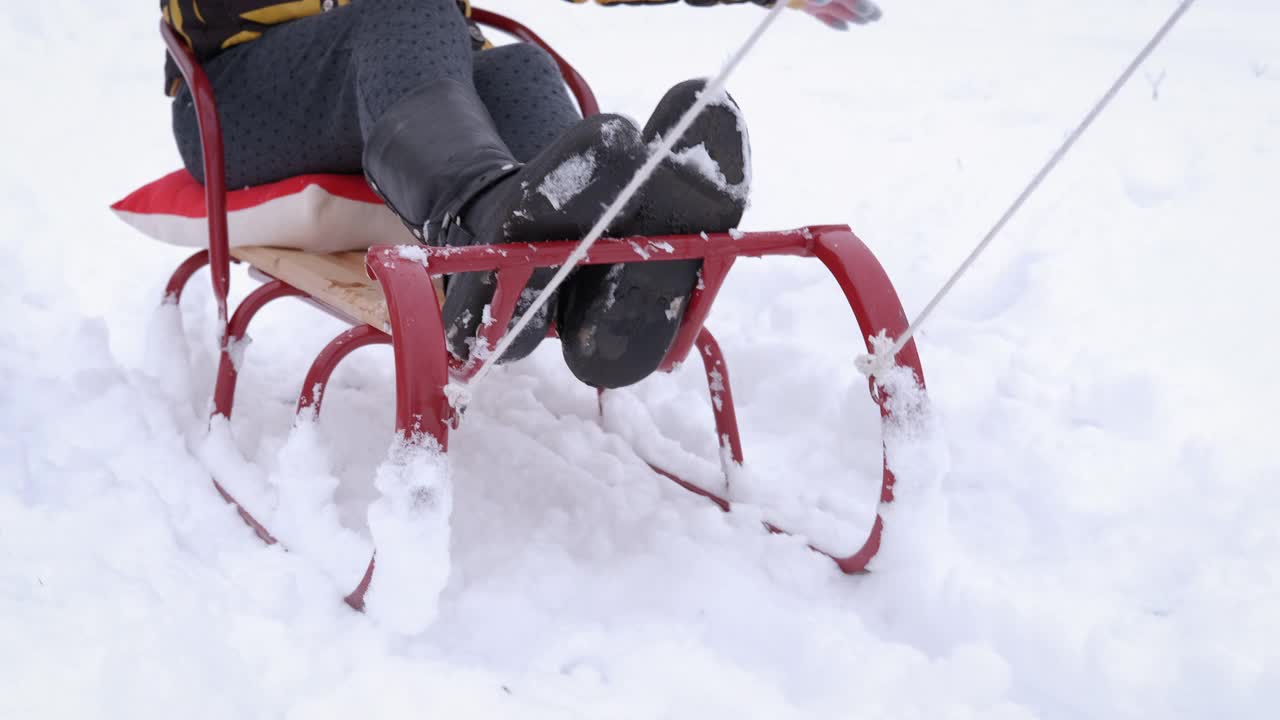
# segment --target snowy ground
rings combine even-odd
[[[903,491],[874,574],[850,579],[793,538],[766,536],[750,516],[726,516],[651,474],[622,438],[664,432],[692,464],[716,462],[707,401],[693,367],[618,394],[599,420],[591,391],[574,384],[552,343],[493,378],[455,437],[451,561],[443,594],[402,598],[436,621],[408,638],[339,602],[365,548],[363,507],[391,435],[390,355],[364,349],[337,373],[321,423],[289,433],[292,403],[309,359],[340,327],[301,305],[280,303],[258,318],[232,430],[235,447],[290,498],[276,518],[301,550],[265,549],[212,490],[201,457],[227,457],[203,435],[213,364],[212,300],[201,274],[179,311],[156,310],[164,278],[184,253],[148,242],[109,216],[107,204],[177,165],[161,88],[155,7],[56,2],[17,3],[0,17],[0,94],[6,101],[0,207],[6,268],[0,300],[0,717],[692,717],[1266,718],[1280,702],[1280,463],[1275,458],[1277,259],[1276,165],[1280,157],[1280,11],[1271,0],[1203,0],[947,303],[920,339],[934,416],[894,442]],[[836,34],[797,14],[786,16],[732,85],[753,129],[756,191],[746,230],[848,221],[879,255],[914,313],[1176,3],[1172,0],[918,0],[888,3],[880,26]],[[873,410],[851,366],[860,345],[837,291],[813,263],[741,262],[711,319],[733,369],[751,470],[766,488],[762,503],[816,503],[808,532],[866,528],[879,460]],[[757,8],[594,8],[554,2],[488,2],[530,22],[588,74],[606,107],[642,117],[671,82],[712,71],[761,16]],[[324,514],[347,535],[308,537]],[[349,552],[322,558],[307,545]]]

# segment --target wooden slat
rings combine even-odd
[[[318,301],[355,321],[362,322],[387,332],[391,332],[385,299],[378,283],[367,276],[365,269],[365,252],[359,251],[325,254],[262,246],[247,246],[232,249],[231,254],[240,261],[247,263],[267,274],[304,291]],[[436,278],[437,295],[443,303],[440,281]]]

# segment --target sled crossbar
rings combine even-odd
[[[586,265],[730,257],[760,257],[771,255],[812,256],[816,235],[828,231],[850,231],[846,226],[822,226],[783,231],[755,232],[707,233],[696,235],[647,236],[599,240],[580,263]],[[421,248],[429,259],[428,266],[432,276],[526,266],[537,269],[563,265],[577,246],[577,241],[546,242],[458,247],[441,247]]]

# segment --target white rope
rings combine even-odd
[[[602,215],[530,306],[487,357],[480,368],[466,385],[451,384],[447,391],[451,401],[456,405],[468,403],[471,391],[485,378],[518,336],[561,284],[620,213],[626,204],[649,178],[705,107],[719,97],[729,77],[772,24],[778,15],[787,5],[783,2],[777,2],[715,77],[699,95],[696,101],[675,125]]]
[[[1056,167],[1147,58],[1196,0],[1183,0],[1174,12],[1069,136],[978,244],[900,337],[887,348],[878,348],[870,355],[860,355],[855,364],[864,375],[874,377],[892,367],[896,356],[930,316],[934,309],[1041,184]]]

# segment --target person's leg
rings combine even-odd
[[[359,19],[352,48],[358,93],[361,128],[366,141],[370,136],[374,124],[392,107],[413,91],[426,84],[444,79],[455,80],[471,88],[473,48],[470,32],[455,0],[357,0],[348,6],[359,9]]]
[[[570,126],[557,117],[555,140],[533,156],[532,146],[548,139],[521,133],[529,162],[523,166],[504,142],[473,84],[471,36],[453,0],[361,0],[330,12],[285,23],[256,40],[215,57],[206,67],[218,98],[230,187],[268,182],[307,172],[363,171],[371,185],[424,243],[452,245],[524,242],[579,236],[594,222],[600,205],[613,197],[638,161],[639,130],[617,116],[599,116]],[[443,312],[451,352],[465,359],[494,291],[492,273],[472,273],[450,278]],[[195,118],[188,93],[175,101],[175,131],[185,163],[198,178],[202,174]],[[550,314],[542,314],[507,352],[507,361],[526,355],[545,336]],[[521,297],[521,314],[529,300],[553,273],[539,270]],[[589,171],[572,175],[583,184],[568,189],[561,180],[565,166]],[[570,108],[562,89],[556,106]]]
[[[535,45],[527,43],[516,43],[478,52],[474,59],[474,86],[493,119],[500,135],[519,161],[527,162],[581,119],[579,110],[565,87],[559,68],[548,53]]]
[[[557,139],[534,158],[529,133],[516,132],[526,146],[520,159],[531,159],[524,168],[503,141],[473,85],[471,37],[454,0],[360,0],[352,4],[275,27],[256,40],[227,51],[205,64],[220,107],[229,187],[260,184],[307,172],[364,172],[373,187],[422,241],[451,245],[556,239],[581,233],[602,197],[611,195],[608,155],[638,145],[638,129],[631,128],[634,142],[607,149],[604,135],[615,119],[603,116],[570,128],[557,120]],[[491,275],[474,273],[451,278],[444,310],[450,351],[464,358],[494,291]],[[563,163],[594,153],[600,157],[600,171],[578,197],[558,199],[538,191]],[[184,91],[174,102],[174,130],[184,162],[197,178],[203,177],[197,125],[190,95]],[[545,336],[549,315],[542,315],[506,354],[509,361],[527,354]],[[550,276],[542,271],[528,286],[535,291]]]
[[[274,27],[257,40],[229,49],[204,64],[218,103],[229,188],[259,184],[309,172],[360,172],[363,143],[371,127],[386,110],[416,87],[444,77],[470,82],[472,71],[471,38],[454,0],[361,0],[328,12],[295,20]],[[200,181],[204,178],[198,129],[191,95],[184,86],[173,102],[173,129],[184,164]]]

